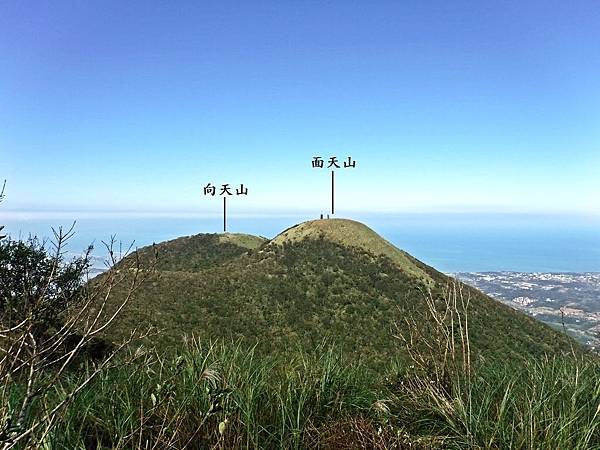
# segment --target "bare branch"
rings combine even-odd
[[[113,235],[108,245],[111,267],[100,279],[89,282],[77,292],[79,300],[59,312],[62,322],[50,335],[37,335],[38,318],[54,312],[52,293],[56,291],[54,285],[62,275],[65,244],[73,237],[75,223],[68,229],[53,229],[52,255],[48,274],[27,294],[32,300],[24,316],[18,319],[18,323],[3,322],[0,331],[0,378],[2,382],[0,392],[0,449],[5,450],[16,446],[42,442],[59,421],[67,406],[99,374],[110,367],[120,353],[135,340],[146,335],[135,331],[126,339],[115,347],[77,383],[70,390],[60,402],[50,407],[49,395],[55,387],[61,385],[67,370],[86,347],[109,328],[133,297],[136,290],[153,273],[154,265],[142,269],[138,253],[128,260],[124,260],[132,246],[124,253],[120,244],[118,258],[115,254],[116,241]],[[23,392],[11,391],[11,383],[16,377],[23,382]],[[125,295],[115,302],[113,294],[115,287],[125,285]],[[87,270],[91,247],[82,258],[85,263],[81,268]],[[33,407],[34,404],[48,405],[43,408]],[[6,415],[13,411],[15,416]],[[10,397],[11,407],[7,406]],[[77,340],[71,342],[76,334]],[[120,268],[115,267],[120,261]]]

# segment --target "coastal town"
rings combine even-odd
[[[600,350],[600,273],[568,273],[484,272],[461,272],[451,274],[462,281],[479,289],[494,298],[516,309],[524,312],[558,329],[564,330],[578,340],[596,351]]]

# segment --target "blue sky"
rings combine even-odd
[[[358,162],[355,170],[340,170],[337,176],[337,211],[454,212],[600,213],[600,9],[596,2],[541,1],[537,2],[309,1],[185,2],[55,1],[42,2],[1,2],[0,7],[0,177],[8,180],[4,211],[83,212],[169,214],[219,211],[219,200],[201,195],[205,183],[244,183],[249,189],[249,197],[230,199],[238,213],[275,213],[301,210],[325,212],[329,203],[329,174],[309,167],[312,156],[351,156]]]

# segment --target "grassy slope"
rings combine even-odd
[[[256,249],[268,241],[264,238],[251,235],[232,233],[224,234],[202,234],[178,238],[140,249],[137,253],[146,265],[156,251],[158,264],[157,269],[161,271],[179,271],[194,272],[220,264],[237,257],[252,249]]]
[[[430,276],[416,264],[410,256],[384,239],[368,227],[359,222],[346,219],[325,219],[304,222],[286,230],[273,239],[273,243],[280,245],[285,242],[297,242],[307,239],[325,239],[344,246],[356,247],[362,250],[366,250],[375,255],[380,255],[388,257],[402,270],[424,281],[430,281]]]
[[[159,244],[159,274],[142,288],[121,319],[116,334],[123,334],[140,323],[151,324],[163,329],[159,342],[170,347],[179,345],[184,333],[193,333],[204,339],[217,338],[238,338],[270,352],[280,352],[293,347],[312,348],[327,335],[349,354],[377,363],[394,356],[403,357],[398,340],[393,338],[406,317],[413,318],[425,329],[430,325],[424,319],[424,295],[428,288],[421,274],[427,274],[427,279],[435,281],[434,295],[438,296],[449,278],[405,254],[393,254],[388,244],[363,225],[348,221],[329,220],[310,222],[285,231],[271,243],[249,250],[217,235],[200,235]],[[475,353],[490,359],[500,359],[567,350],[571,344],[567,338],[538,322],[495,301],[475,290],[470,288],[472,342]],[[143,248],[139,253],[145,257],[150,251]],[[254,240],[252,244],[259,245],[263,240]]]
[[[246,347],[200,343],[190,342],[182,348],[178,359],[149,355],[133,364],[119,366],[93,381],[77,398],[46,442],[56,449],[122,449],[141,448],[140,439],[150,448],[220,448],[293,449],[316,448],[336,450],[365,448],[376,449],[575,449],[600,449],[598,406],[600,399],[599,361],[595,360],[576,360],[569,358],[481,366],[471,378],[452,371],[442,390],[436,380],[420,372],[396,373],[383,366],[377,379],[360,365],[350,364],[335,350],[322,346],[312,354],[276,355],[265,357]],[[44,403],[51,407],[61,399],[62,390],[68,390],[74,381],[72,377],[56,387]]]

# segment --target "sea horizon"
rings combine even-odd
[[[594,217],[542,214],[437,214],[431,213],[369,214],[342,214],[334,218],[346,218],[361,221],[399,248],[445,273],[472,272],[518,272],[589,273],[600,272],[600,229]],[[102,241],[107,242],[113,235],[126,249],[131,245],[135,248],[194,234],[223,232],[223,218],[216,216],[159,217],[129,217],[125,216],[86,218],[66,212],[62,217],[22,218],[1,219],[7,233],[12,239],[26,238],[31,234],[43,239],[52,238],[52,228],[68,229],[75,223],[75,233],[66,250],[71,254],[81,253],[91,244],[95,246],[94,254],[99,260],[107,256]],[[309,214],[290,214],[258,216],[235,214],[228,218],[227,232],[254,234],[271,238],[286,228],[303,221],[318,218]]]

